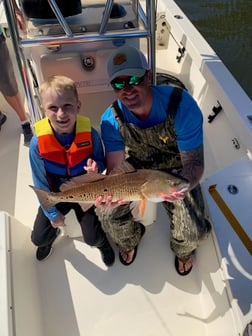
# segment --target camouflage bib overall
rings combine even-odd
[[[135,168],[160,169],[164,168],[168,169],[181,168],[181,161],[175,138],[174,119],[180,97],[177,97],[177,103],[169,105],[167,109],[167,117],[166,121],[152,127],[142,129],[133,124],[127,123],[123,121],[123,117],[118,106],[114,106],[114,114],[119,123],[120,128],[120,132],[126,147],[126,158]],[[172,203],[166,202],[162,202],[170,220],[170,243],[172,251],[180,258],[185,258],[191,255],[193,251],[197,248],[199,242],[205,238],[210,229],[209,223],[205,220],[203,199],[199,185],[188,193],[184,200]],[[104,231],[108,232],[122,250],[128,251],[138,245],[141,236],[139,223],[134,221],[128,205],[124,205],[109,211],[99,211],[99,216],[103,226]]]

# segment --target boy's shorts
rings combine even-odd
[[[4,35],[0,33],[0,67],[1,71],[0,82],[0,90],[4,96],[13,96],[17,95],[18,91],[18,88],[16,79],[14,74],[13,65],[10,56],[8,48],[6,44]]]

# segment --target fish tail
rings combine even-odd
[[[57,202],[50,199],[49,196],[50,192],[40,189],[30,185],[31,188],[33,189],[37,196],[39,200],[39,201],[44,209],[47,210],[51,207],[55,205]]]

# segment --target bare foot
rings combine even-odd
[[[133,263],[136,257],[138,248],[138,245],[136,245],[133,249],[127,252],[121,249],[119,253],[119,259],[123,265],[128,266]],[[141,239],[144,234],[145,232],[145,228],[144,225],[140,224],[141,234]]]
[[[130,264],[133,258],[135,250],[133,248],[132,250],[128,252],[122,251],[120,251],[120,254],[122,258],[125,262],[125,263]]]
[[[176,255],[175,260],[175,268],[178,274],[182,276],[185,276],[191,272],[193,266],[193,262],[191,257],[189,257],[185,259],[179,259]]]
[[[193,262],[191,258],[190,258],[185,261],[183,261],[179,259],[178,258],[179,266],[178,268],[180,273],[183,274],[185,272],[186,272],[192,268],[193,264]]]

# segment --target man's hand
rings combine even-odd
[[[172,203],[176,201],[184,199],[185,196],[188,189],[185,190],[175,191],[170,194],[160,193],[160,197],[164,199],[164,201],[167,201]],[[177,170],[173,168],[172,173],[177,174],[179,174]]]
[[[96,200],[94,204],[97,207],[105,209],[112,209],[124,204],[128,204],[130,202],[121,200],[115,201],[113,201],[113,197],[114,196],[110,195],[105,198],[103,196],[99,196]]]
[[[164,199],[164,201],[167,201],[172,203],[173,202],[184,199],[184,198],[186,194],[186,192],[184,191],[176,191],[171,194],[160,193],[160,197]]]
[[[65,226],[65,215],[64,217],[61,213],[56,219],[57,220],[51,221],[51,225],[55,228]]]

